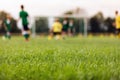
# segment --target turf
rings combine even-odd
[[[68,38],[64,40],[47,40],[47,38],[46,37],[42,37],[32,38],[29,42],[25,42],[23,38],[21,37],[14,37],[13,36],[11,40],[2,40],[0,36],[0,80],[120,80],[120,39],[115,38],[103,37],[84,38],[78,37],[72,38]]]

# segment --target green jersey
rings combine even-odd
[[[28,25],[28,19],[27,21],[28,13],[27,12],[22,10],[19,15],[22,20],[22,24],[24,25]]]
[[[74,27],[73,23],[69,23],[69,28],[71,29],[75,28]]]
[[[68,22],[67,21],[63,21],[63,30],[67,30],[69,26],[68,27]]]
[[[11,31],[11,24],[10,20],[5,20],[4,24],[5,22],[5,26],[7,31]]]

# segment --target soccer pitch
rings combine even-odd
[[[103,37],[84,38],[78,37],[72,38],[68,38],[64,40],[47,40],[47,38],[46,37],[42,37],[32,38],[29,42],[25,42],[23,37],[14,37],[13,36],[11,40],[3,40],[0,36],[0,80],[120,80],[120,39],[115,38]]]

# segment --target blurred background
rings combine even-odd
[[[114,22],[114,17],[115,17],[114,13],[117,9],[119,12],[120,6],[120,0],[4,0],[0,2],[0,34],[3,34],[5,31],[3,27],[2,21],[6,19],[6,15],[7,13],[11,14],[12,18],[12,33],[17,34],[21,33],[19,28],[22,27],[16,20],[19,18],[20,6],[22,3],[25,7],[25,10],[29,13],[30,19],[30,25],[32,32],[33,35],[40,34],[48,34],[50,28],[51,28],[54,21],[55,17],[59,17],[59,18],[62,23],[64,18],[72,19],[74,20],[75,34],[80,34],[84,35],[91,34],[99,34],[103,33],[106,34],[110,34],[115,32],[115,28],[113,24]]]

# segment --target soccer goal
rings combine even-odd
[[[55,18],[59,18],[61,23],[63,23],[63,21],[66,17],[68,20],[73,19],[74,21],[75,33],[77,34],[81,34],[85,37],[87,37],[88,25],[88,19],[86,15],[81,15],[77,16],[79,15],[75,15],[69,16],[71,15],[66,15],[64,16],[40,16],[32,17],[31,20],[32,18],[31,22],[31,26],[32,36],[34,37],[39,33],[41,33],[48,32],[48,31],[52,26],[52,25],[54,22]]]

